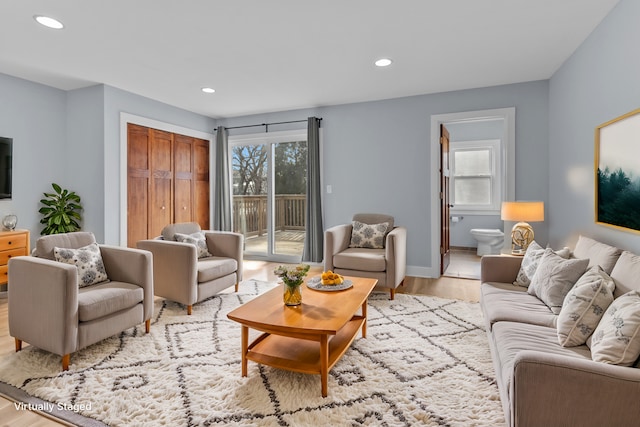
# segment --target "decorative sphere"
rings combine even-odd
[[[5,228],[9,230],[13,230],[16,228],[18,219],[16,215],[10,214],[8,215],[7,215],[3,218],[2,223]]]

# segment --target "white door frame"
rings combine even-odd
[[[440,218],[440,181],[439,177],[440,137],[439,131],[440,125],[455,122],[463,122],[480,121],[490,119],[504,119],[502,139],[504,143],[503,169],[506,173],[503,185],[505,185],[505,200],[515,200],[515,107],[503,108],[431,115],[431,124],[430,172],[431,192],[431,272],[430,277],[436,278],[440,277],[440,243],[441,223],[435,219]]]

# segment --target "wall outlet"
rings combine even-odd
[[[332,192],[332,185],[327,185],[326,188],[326,192],[329,194],[333,193]]]

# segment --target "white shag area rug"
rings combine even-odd
[[[406,426],[501,426],[504,420],[479,304],[431,297],[396,294],[395,301],[389,301],[386,293],[372,294],[369,302],[367,339],[358,337],[344,356],[329,373],[328,397],[321,398],[319,376],[289,372],[249,362],[247,377],[241,378],[240,325],[227,319],[226,313],[275,285],[256,281],[247,281],[241,284],[239,293],[222,294],[194,306],[193,315],[188,316],[184,307],[169,301],[157,301],[150,334],[145,334],[142,325],[73,354],[69,371],[60,372],[60,357],[29,346],[0,360],[0,380],[14,387],[4,387],[4,393],[39,410],[53,409],[56,417],[71,416],[70,420],[77,425],[160,426],[260,425],[265,426],[344,426],[365,425]],[[16,410],[25,409],[16,403]]]

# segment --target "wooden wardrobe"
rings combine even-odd
[[[209,141],[129,123],[127,131],[128,135],[127,164],[127,192],[128,210],[127,243],[129,247],[135,247],[137,241],[156,237],[160,235],[162,228],[171,223],[197,221],[203,229],[210,229],[209,189]]]

